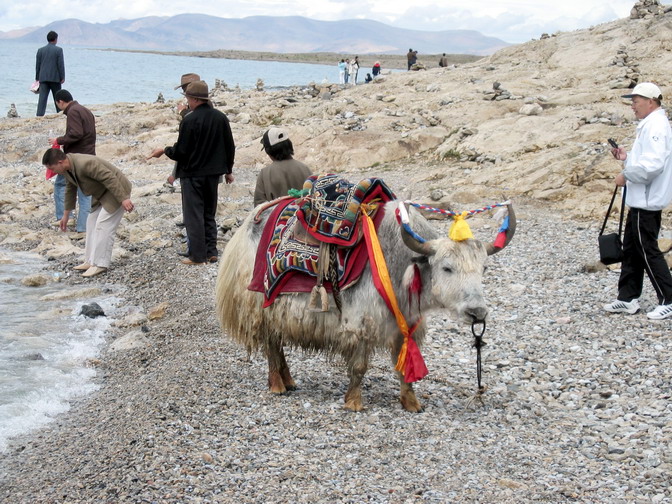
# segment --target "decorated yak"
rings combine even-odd
[[[431,310],[446,310],[455,319],[468,324],[484,321],[488,312],[483,294],[482,281],[486,258],[506,246],[515,233],[515,216],[510,204],[503,206],[509,213],[494,243],[484,243],[472,237],[463,215],[457,215],[449,237],[440,237],[421,214],[412,207],[408,211],[379,179],[368,179],[355,185],[336,177],[308,178],[301,198],[288,197],[257,207],[246,219],[229,242],[220,261],[216,289],[216,307],[221,328],[250,352],[262,350],[268,359],[268,384],[271,392],[279,394],[297,388],[282,349],[287,346],[343,356],[350,382],[345,397],[345,408],[356,411],[363,409],[361,385],[373,352],[382,349],[390,353],[400,384],[400,400],[406,411],[419,412],[422,408],[413,390],[413,383],[428,373],[418,349],[424,339],[426,328],[423,316]]]

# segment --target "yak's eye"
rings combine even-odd
[[[452,273],[453,271],[453,269],[451,267],[447,266],[443,266],[442,268],[444,272],[448,273]]]

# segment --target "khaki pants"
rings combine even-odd
[[[108,268],[110,264],[116,230],[124,214],[124,209],[121,205],[114,213],[108,213],[101,205],[89,214],[87,221],[87,231],[85,251],[85,262],[93,266]]]

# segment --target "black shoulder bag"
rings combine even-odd
[[[621,262],[623,258],[623,248],[621,239],[626,193],[626,187],[623,187],[623,194],[620,212],[619,228],[618,233],[603,234],[618,190],[619,186],[616,186],[607,212],[601,229],[598,238],[600,260],[603,264],[608,265]]]

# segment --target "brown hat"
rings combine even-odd
[[[206,82],[199,80],[198,81],[192,82],[188,84],[184,93],[183,92],[184,96],[202,100],[206,101],[209,99],[208,92],[208,86]]]
[[[182,75],[180,85],[177,86],[173,89],[177,90],[179,88],[183,87],[192,82],[201,80],[199,75],[194,73],[188,73]]]

